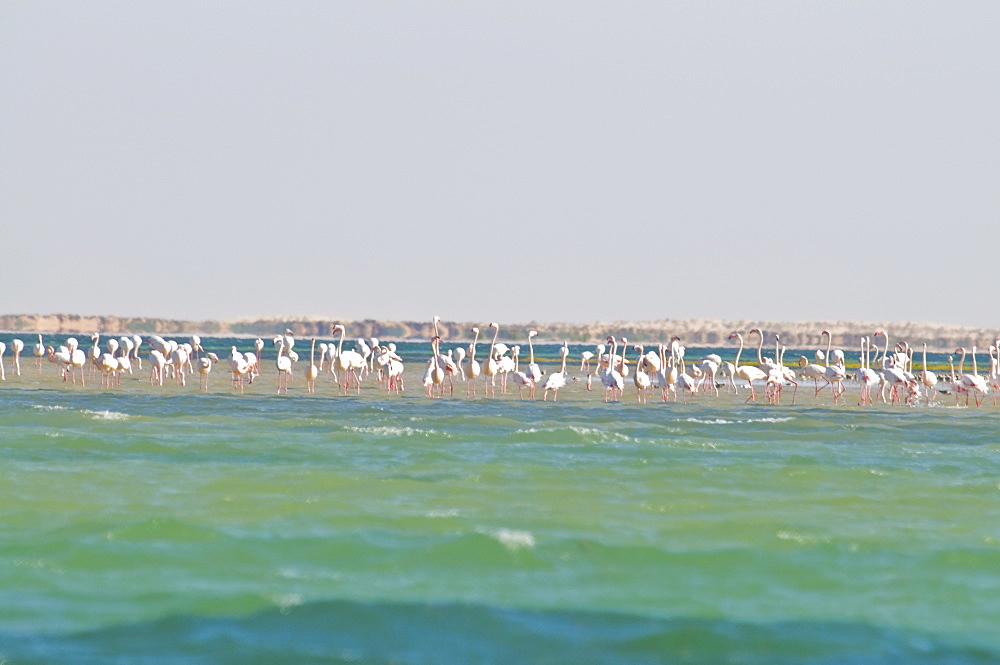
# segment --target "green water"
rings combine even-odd
[[[954,407],[858,409],[854,386],[843,406],[801,390],[798,405],[744,404],[742,394],[682,403],[609,403],[572,381],[558,403],[520,402],[515,394],[491,400],[456,397],[437,401],[423,397],[416,375],[403,397],[387,397],[369,382],[360,397],[343,397],[322,377],[317,395],[307,395],[300,379],[287,398],[275,396],[273,368],[245,395],[234,394],[220,369],[207,396],[195,386],[152,388],[138,374],[113,391],[62,384],[47,366],[42,377],[10,378],[0,389],[0,659],[7,663],[485,662],[992,663],[1000,661],[1000,446],[996,434],[1000,410]]]

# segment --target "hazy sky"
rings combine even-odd
[[[0,0],[0,272],[3,313],[68,313],[201,319],[277,315],[426,320],[431,318],[509,322],[682,318],[909,320],[1000,326],[995,286],[1000,242],[1000,11],[998,2],[652,2],[119,2],[4,2]]]

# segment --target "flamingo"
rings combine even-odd
[[[6,381],[3,359],[7,346],[4,342],[0,342],[0,381]]]
[[[307,368],[305,374],[307,385],[307,391],[310,393],[315,393],[315,382],[320,370],[315,364],[315,353],[316,341],[313,337],[311,341],[310,362]]]
[[[38,342],[34,346],[33,352],[36,359],[35,366],[40,374],[42,370],[42,358],[47,355],[45,347],[43,343],[43,339],[41,334],[37,334]]]
[[[681,346],[679,342],[673,345],[672,350],[676,357],[675,364],[679,361],[680,367],[676,380],[676,384],[685,393],[684,403],[687,403],[690,397],[696,393],[698,388],[698,380],[692,375],[687,373],[684,358],[684,353],[685,347]],[[693,371],[698,369],[693,366]]]
[[[529,391],[529,399],[534,399],[534,392],[535,384],[527,374],[519,369],[519,360],[520,346],[514,346],[512,350],[514,365],[512,372],[513,377],[519,391],[519,397],[523,401],[523,390],[526,386]]]
[[[440,353],[440,342],[441,338],[438,331],[438,325],[440,321],[440,316],[433,316],[433,323],[435,335],[438,340],[437,346],[439,358],[438,359],[438,365],[442,368],[449,383],[450,394],[454,394],[454,386],[453,377],[459,373],[459,368],[451,356]]]
[[[738,333],[732,333],[728,339],[738,339],[740,346],[734,362],[735,370],[735,376],[747,382],[751,395],[744,402],[756,401],[756,395],[753,383],[754,381],[765,380],[768,375],[758,367],[749,365],[739,365],[740,357],[744,348],[744,342],[742,336]]]
[[[937,375],[933,372],[927,370],[927,345],[925,341],[922,346],[922,361],[921,382],[925,388],[925,394],[927,398],[927,404],[930,405],[934,396],[935,391],[935,387],[938,381]],[[996,398],[994,395],[994,407],[996,404]]]
[[[17,376],[21,376],[20,359],[20,355],[24,348],[24,342],[20,339],[14,338],[11,344],[14,364]]]
[[[134,340],[127,336],[121,336],[121,344],[122,354],[119,359],[121,367],[132,375],[132,367],[131,360],[133,356],[134,344]]]
[[[561,366],[559,371],[549,375],[543,387],[543,401],[547,401],[547,395],[551,392],[553,395],[553,402],[557,401],[559,389],[565,386],[566,382],[566,365],[569,352],[568,343],[564,342],[560,352],[561,354]]]
[[[872,388],[880,384],[881,380],[880,376],[870,368],[870,345],[868,337],[863,336],[861,339],[861,354],[859,363],[858,380],[861,386],[861,405],[867,404],[873,405],[871,393]]]
[[[143,342],[142,338],[136,334],[132,334],[132,340],[134,345],[132,351],[133,355],[133,359],[135,362],[138,370],[142,371],[142,361],[140,353],[140,348]]]
[[[455,363],[458,369],[457,374],[461,378],[464,383],[467,380],[465,375],[464,364],[467,353],[466,349],[460,346],[453,349],[456,358]]]
[[[959,381],[966,394],[966,406],[968,406],[969,394],[974,393],[977,408],[981,405],[980,395],[985,395],[988,391],[988,387],[985,379],[977,373],[976,358],[976,347],[972,346],[972,358],[973,368],[971,374],[966,374],[962,371],[966,354],[966,348],[956,349],[955,353],[961,353],[958,369]]]
[[[890,402],[894,404],[898,400],[902,403],[899,394],[899,386],[907,387],[909,383],[903,368],[898,366],[902,359],[895,352],[891,358],[887,354],[888,346],[888,337],[886,331],[880,330],[872,334],[872,339],[882,335],[885,339],[885,345],[881,353],[882,375],[882,387],[880,393],[881,401],[885,402],[885,389],[890,387]]]
[[[610,356],[607,364],[600,374],[601,381],[605,388],[605,401],[618,401],[618,395],[623,394],[624,384],[622,374],[614,368],[615,364],[614,360],[616,357],[617,343],[614,337],[609,336],[608,341],[610,348]],[[612,399],[609,400],[609,393]]]
[[[676,402],[677,398],[677,385],[680,373],[678,366],[677,353],[679,346],[680,338],[674,335],[671,339],[669,347],[670,351],[670,357],[662,361],[664,368],[664,387],[663,400],[666,401],[671,392],[673,395],[673,401]],[[666,347],[665,346],[661,348],[665,357]]]
[[[832,343],[832,335],[830,331],[824,330],[820,335],[826,335],[828,340],[827,349],[824,359],[824,377],[827,382],[823,387],[830,384],[834,399],[834,404],[838,404],[840,398],[846,390],[843,384],[843,382],[846,377],[846,370],[843,364],[843,354],[840,353],[836,356],[839,361],[830,366],[831,349]]]
[[[794,405],[797,393],[798,383],[794,371],[784,365],[784,355],[787,347],[782,346],[779,348],[779,335],[775,333],[775,368],[768,372],[767,384],[771,387],[771,400],[773,404],[779,404],[781,393],[785,384],[789,383],[793,385],[792,405]]]
[[[989,381],[992,390],[993,398],[993,405],[997,406],[997,394],[1000,389],[1000,340],[997,340],[995,344],[989,347],[990,362]]]
[[[96,332],[92,334],[90,339],[93,341],[93,345],[90,351],[89,356],[91,372],[90,373],[92,377],[96,372],[103,371],[101,367],[102,352],[99,341],[100,339],[100,334]]]
[[[251,373],[251,368],[244,355],[238,351],[236,346],[232,346],[229,360],[232,374],[232,384],[234,388],[238,386],[240,391],[243,395],[245,389],[244,382],[244,377]]]
[[[150,370],[150,383],[162,386],[164,379],[164,374],[166,363],[166,358],[162,352],[156,348],[152,348],[149,352]]]
[[[440,365],[439,356],[440,356],[438,342],[440,338],[436,336],[431,340],[432,351],[432,355],[423,379],[423,382],[429,398],[435,398],[435,387],[437,390],[437,398],[443,397],[443,390],[442,388],[445,377],[445,372]]]
[[[124,347],[118,347],[122,352],[118,357],[118,367],[116,375],[116,384],[121,386],[121,377],[126,372],[132,375],[132,368],[129,354]]]
[[[648,391],[651,385],[651,381],[650,377],[643,369],[645,365],[644,347],[641,345],[634,345],[634,349],[638,351],[639,355],[633,375],[633,381],[637,391],[637,402],[646,403],[648,398]]]
[[[278,374],[278,383],[277,394],[280,395],[283,389],[287,395],[288,387],[288,380],[292,372],[292,360],[286,353],[286,339],[283,337],[278,337],[278,344],[277,355],[275,363]]]
[[[387,373],[388,377],[387,386],[389,392],[395,392],[400,395],[404,388],[402,375],[404,371],[404,365],[401,359],[390,348],[385,347],[388,358],[387,365]]]
[[[51,346],[47,346],[47,358],[49,362],[57,365],[63,381],[67,381],[67,373],[71,364],[71,354],[69,349],[66,345],[61,345],[58,350]]]
[[[197,359],[197,370],[200,376],[200,386],[203,392],[209,392],[209,377],[214,363],[218,362],[219,358],[215,353],[209,352]]]
[[[598,373],[601,369],[602,357],[604,356],[606,348],[604,344],[598,344],[596,347],[596,353],[586,352],[582,353],[583,359],[581,366],[581,372],[586,366],[587,375],[586,388],[589,392],[592,388],[592,378],[594,374],[591,369],[591,359],[596,357],[598,366]]]
[[[118,371],[119,365],[117,358],[111,352],[104,352],[99,359],[99,369],[102,371],[101,382],[102,387],[112,387],[115,373]]]
[[[76,338],[71,337],[67,341],[67,346],[70,352],[70,372],[72,376],[73,385],[75,385],[75,370],[80,369],[81,386],[85,387],[85,379],[83,370],[87,361],[86,353],[80,349]]]
[[[360,394],[360,378],[357,373],[364,361],[363,357],[355,351],[347,351],[343,350],[343,343],[346,332],[345,326],[337,323],[332,329],[331,335],[340,332],[340,337],[337,347],[336,365],[341,371],[344,376],[344,382],[340,384],[342,393],[347,394],[350,388],[352,375],[356,386],[357,394]]]
[[[495,330],[493,339],[491,343],[487,358],[484,363],[482,370],[486,386],[486,393],[488,397],[495,397],[495,379],[496,375],[499,371],[499,365],[494,355],[497,344],[496,343],[499,331],[499,325],[495,322],[491,322],[488,327],[494,328]]]
[[[479,377],[481,370],[479,362],[475,359],[475,351],[480,331],[478,327],[474,327],[470,330],[475,334],[474,339],[469,348],[468,364],[465,368],[465,376],[467,380],[467,397],[470,396],[470,390],[472,396],[476,396],[475,380]]]
[[[703,378],[699,383],[698,390],[701,391],[701,388],[707,381],[708,387],[705,392],[713,392],[717,398],[719,393],[716,377],[722,362],[721,357],[716,354],[709,354],[702,358],[698,366],[702,372]]]
[[[171,352],[167,359],[168,366],[173,368],[174,377],[177,383],[182,386],[186,386],[186,368],[188,365],[190,356],[187,345],[181,345],[174,343]]]
[[[536,364],[534,356],[532,338],[538,335],[536,330],[531,330],[528,332],[529,354],[529,362],[528,369],[526,373],[533,383],[536,384],[540,381],[543,375],[539,365]],[[532,395],[534,395],[534,388],[532,388]]]

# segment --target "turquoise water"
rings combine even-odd
[[[744,395],[638,405],[628,384],[623,402],[610,404],[572,380],[556,403],[520,401],[515,394],[467,401],[460,381],[454,398],[427,400],[419,383],[427,346],[401,344],[409,381],[403,397],[386,397],[369,378],[360,396],[343,397],[325,374],[315,395],[308,395],[299,372],[288,396],[276,396],[273,364],[244,395],[233,394],[224,365],[216,368],[208,395],[189,385],[151,388],[140,371],[112,390],[63,384],[49,364],[38,375],[29,356],[21,372],[0,385],[0,661],[7,663],[610,663],[994,663],[1000,661],[1000,444],[996,436],[1000,409],[941,406],[858,408],[856,386],[836,408],[828,394],[801,390],[796,405],[743,404]],[[551,363],[556,346],[544,346],[541,354]]]

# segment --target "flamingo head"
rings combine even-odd
[[[470,329],[472,333],[477,334],[479,333],[479,329],[478,327],[474,327]]]
[[[528,333],[528,337],[531,338],[535,336],[537,336],[538,332],[534,330],[530,330]]]
[[[491,322],[488,327],[498,329],[499,327],[498,323],[494,322]]]

